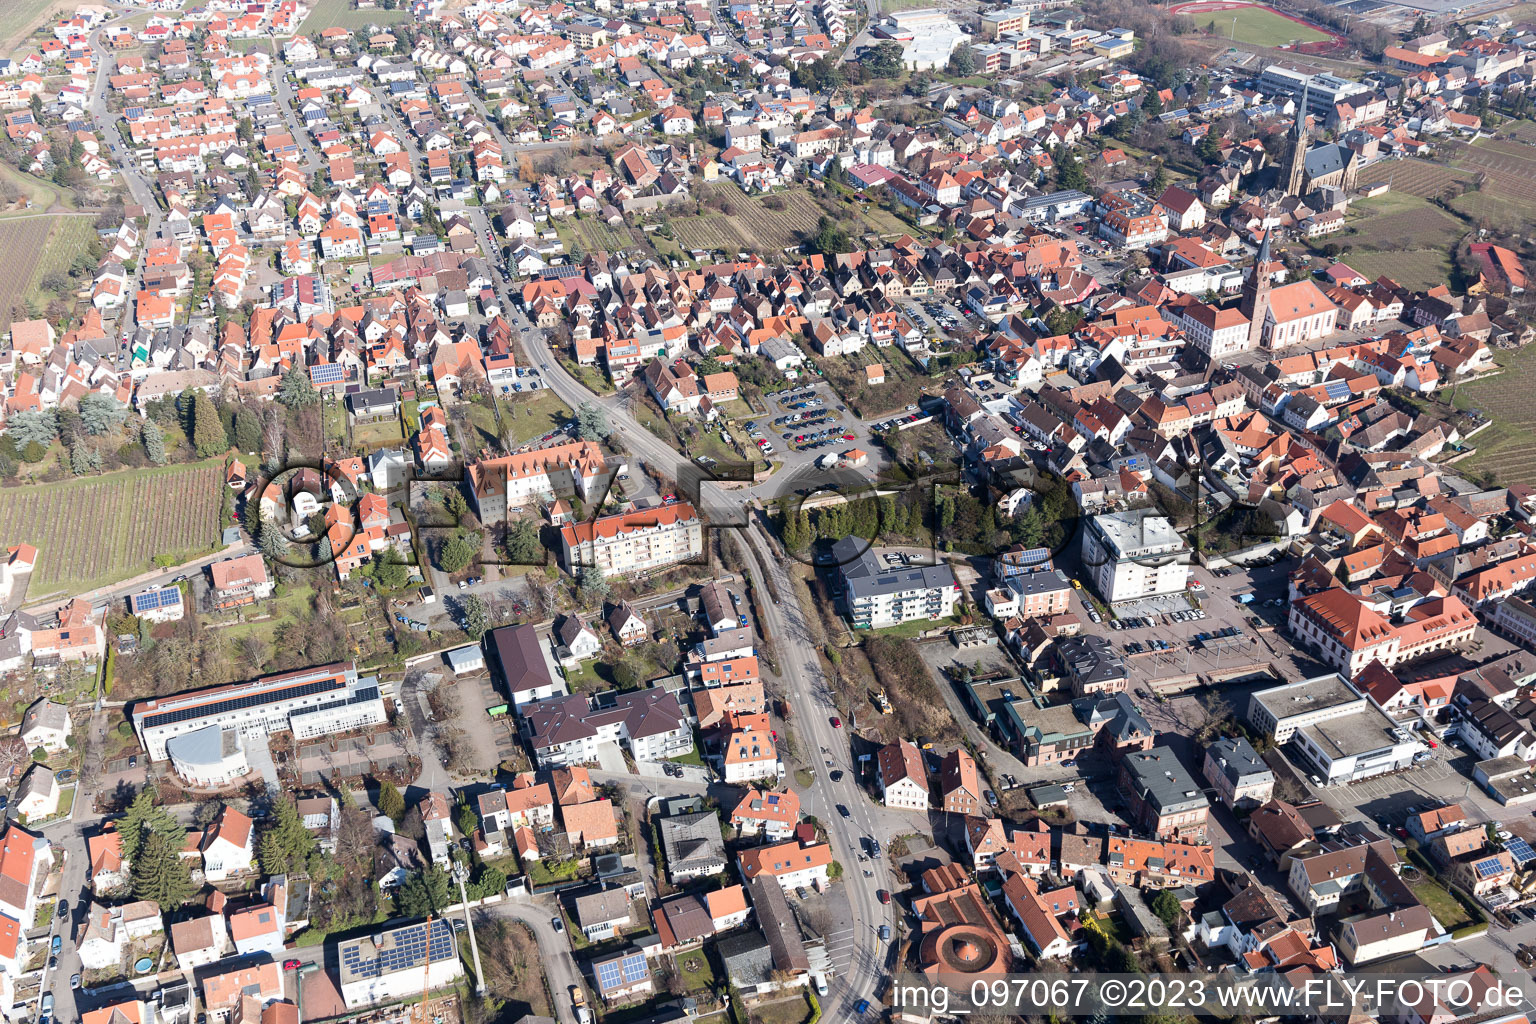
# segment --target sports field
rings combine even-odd
[[[1278,13],[1268,7],[1221,2],[1195,2],[1174,7],[1172,12],[1189,17],[1199,29],[1218,37],[1257,46],[1279,47],[1297,43],[1316,43],[1333,41],[1335,37],[1331,33]]]
[[[29,601],[55,593],[83,591],[126,579],[153,568],[156,556],[168,556],[178,562],[213,549],[218,540],[222,463],[207,463],[136,470],[61,483],[0,489],[0,535],[10,544],[26,542],[38,548],[38,561],[28,588]]]

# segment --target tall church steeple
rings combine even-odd
[[[1250,320],[1246,349],[1251,351],[1259,347],[1262,337],[1264,323],[1270,307],[1271,277],[1271,243],[1272,229],[1268,229],[1263,237],[1253,269],[1244,282],[1238,309]]]
[[[1303,186],[1305,158],[1309,139],[1307,128],[1309,79],[1304,85],[1300,104],[1292,131],[1292,141],[1286,195],[1300,195]]]

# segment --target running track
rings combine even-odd
[[[1275,9],[1266,5],[1242,0],[1192,0],[1188,2],[1169,7],[1169,13],[1195,15],[1254,7],[1262,8],[1304,27],[1327,34],[1335,45],[1347,48],[1348,42],[1344,37],[1325,27]]]

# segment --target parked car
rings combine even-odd
[[[888,905],[891,901],[891,895],[887,890],[881,889],[877,893],[880,902],[884,905]]]
[[[552,926],[557,933],[563,933],[565,929],[563,918],[559,916],[552,918]]]
[[[284,961],[282,966],[285,971],[293,971],[298,970],[301,966],[301,961],[296,958],[289,958]]]

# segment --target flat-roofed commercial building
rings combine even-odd
[[[1324,785],[1351,782],[1412,766],[1414,756],[1425,748],[1409,729],[1396,723],[1336,673],[1254,693],[1250,698],[1249,722],[1278,744],[1290,742]]]
[[[1367,706],[1367,699],[1339,674],[1328,674],[1255,692],[1250,696],[1247,718],[1253,726],[1277,745],[1287,743],[1298,729],[1327,719],[1346,716]]]
[[[273,733],[291,731],[297,739],[310,739],[386,723],[387,717],[378,680],[374,677],[359,677],[355,665],[342,662],[267,676],[251,681],[147,700],[135,706],[132,717],[135,730],[152,761],[167,758],[166,744],[170,739],[215,725],[238,730],[243,737],[264,741]]]

